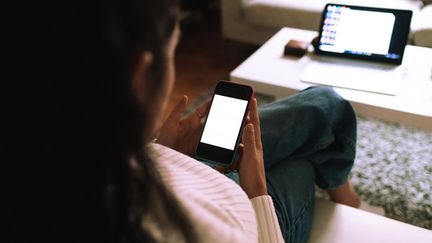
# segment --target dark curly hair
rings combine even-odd
[[[76,0],[72,1],[58,1],[44,5],[39,0],[32,3],[17,2],[2,9],[7,12],[4,22],[7,26],[4,32],[5,45],[1,47],[10,77],[4,90],[8,93],[6,123],[1,130],[6,141],[3,165],[6,206],[1,208],[2,222],[9,233],[1,237],[13,236],[14,242],[140,242],[196,242],[195,234],[192,224],[179,203],[163,184],[150,156],[145,147],[150,138],[151,118],[153,104],[141,104],[134,95],[131,86],[131,76],[140,55],[145,51],[150,51],[154,57],[150,71],[148,95],[158,95],[165,72],[166,55],[165,49],[178,20],[178,2],[173,0]]]

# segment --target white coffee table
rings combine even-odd
[[[397,95],[393,96],[340,88],[334,88],[341,96],[350,101],[358,114],[406,124],[432,130],[432,49],[407,45],[402,66],[405,70],[403,82],[398,87]],[[310,41],[316,36],[318,32],[289,28],[283,28],[270,39],[252,55],[233,71],[229,74],[231,81],[252,85],[257,92],[273,96],[278,99],[291,95],[312,85],[300,81],[300,77],[305,66],[311,59],[307,56],[300,58],[284,56],[283,51],[285,44],[291,39]]]

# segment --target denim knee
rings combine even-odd
[[[356,133],[356,117],[351,105],[332,89],[327,87],[312,87],[297,94],[264,106],[260,109],[261,131],[264,150],[265,165],[266,169],[276,165],[281,161],[290,158],[304,158],[312,162],[316,173],[316,183],[324,189],[338,186],[339,184],[344,183],[351,168],[355,157]]]
[[[335,135],[348,136],[352,141],[354,146],[353,149],[355,149],[355,145],[357,133],[357,121],[355,112],[352,107],[351,104],[331,88],[326,86],[313,86],[301,92],[306,92],[311,94],[316,100],[312,102],[315,104],[315,108],[331,123],[332,127],[335,131]]]
[[[329,189],[337,187],[346,181],[353,165],[356,152],[357,126],[356,116],[351,104],[332,89],[327,87],[315,87],[304,91],[311,92],[317,97],[318,103],[317,108],[328,124],[330,130],[327,136],[333,138],[332,141],[328,141],[328,143],[318,144],[317,152],[313,154],[309,157],[314,165],[316,172],[316,182],[318,186],[324,189]]]

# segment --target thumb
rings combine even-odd
[[[176,121],[180,120],[181,116],[183,113],[185,111],[188,100],[188,98],[185,94],[181,99],[176,105],[171,112],[168,118],[168,120]]]

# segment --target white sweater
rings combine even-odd
[[[197,231],[199,242],[222,242],[227,243],[234,242],[246,243],[260,242],[271,243],[284,242],[281,233],[274,207],[273,202],[270,196],[262,196],[256,197],[250,200],[245,193],[235,182],[213,169],[192,158],[164,146],[157,144],[153,144],[149,146],[153,153],[156,162],[156,166],[160,173],[165,184],[172,190],[174,194],[183,205],[187,211]]]

